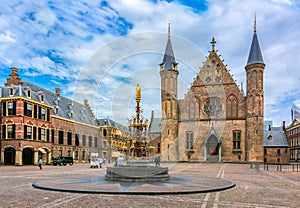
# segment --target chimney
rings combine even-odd
[[[154,111],[152,109],[151,114],[151,120],[153,120],[154,116]]]
[[[12,67],[11,70],[11,74],[9,76],[9,78],[8,78],[6,83],[5,86],[18,85],[20,85],[20,79],[18,73],[18,69],[14,67]]]
[[[84,105],[89,107],[88,100],[86,98],[84,101]]]
[[[55,88],[56,95],[59,96],[60,96],[60,88]]]
[[[286,129],[285,122],[284,120],[282,126],[283,130],[285,130]]]

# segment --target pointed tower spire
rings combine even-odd
[[[170,21],[169,19],[168,26],[168,37],[170,37]]]
[[[212,50],[215,50],[215,46],[216,42],[214,37],[213,37],[211,42],[212,46]]]
[[[255,14],[254,27],[254,33],[251,46],[249,55],[247,63],[247,66],[251,64],[260,63],[264,63],[263,60],[259,44],[256,31],[256,16]]]
[[[255,14],[254,27],[254,32],[256,32],[256,12]]]
[[[175,59],[172,47],[170,35],[170,20],[168,23],[168,39],[166,48],[165,53],[163,58],[163,62],[160,64],[161,68],[162,69],[166,69],[170,70],[175,69],[175,67],[177,64],[175,60]]]

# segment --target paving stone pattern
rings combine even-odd
[[[169,172],[171,177],[177,175],[188,177],[212,177],[223,178],[232,180],[236,183],[236,187],[225,191],[199,194],[158,195],[124,195],[102,194],[88,194],[48,191],[37,189],[31,186],[34,181],[44,181],[47,183],[58,181],[63,177],[93,177],[105,174],[105,168],[91,169],[88,164],[79,164],[71,166],[44,166],[41,172],[37,166],[0,166],[0,207],[88,207],[134,207],[152,207],[173,207],[171,208],[199,207],[203,208],[208,207],[216,208],[231,207],[295,207],[299,207],[300,203],[300,172],[290,172],[264,171],[262,166],[259,171],[247,164],[210,163],[181,163],[165,164],[161,164],[170,168]]]

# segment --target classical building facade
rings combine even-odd
[[[290,162],[299,162],[300,160],[300,121],[297,119],[299,118],[294,118],[294,119],[290,125],[286,128],[286,133],[288,141],[290,153]]]
[[[18,69],[13,67],[6,83],[0,90],[1,113],[0,122],[2,127],[0,145],[1,152],[0,159],[1,164],[12,165],[37,164],[38,158],[42,158],[45,163],[50,164],[53,157],[68,156],[72,156],[76,162],[83,162],[88,161],[89,152],[99,152],[100,133],[98,124],[86,100],[83,105],[60,95],[60,89],[57,87],[55,93],[51,92],[19,78]]]
[[[165,52],[162,63],[160,64],[162,116],[160,125],[161,129],[161,139],[158,143],[160,147],[161,151],[162,160],[172,160],[176,161],[181,160],[216,161],[248,161],[263,162],[264,158],[264,99],[263,78],[265,65],[262,56],[257,36],[256,27],[254,27],[254,32],[247,63],[245,67],[247,84],[245,95],[242,89],[239,88],[221,59],[215,47],[216,42],[214,38],[211,40],[212,48],[208,56],[191,86],[183,99],[178,100],[178,86],[177,82],[180,71],[172,48],[171,38],[169,33]]]

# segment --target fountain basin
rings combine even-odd
[[[168,167],[152,166],[125,166],[121,167],[107,167],[106,171],[105,180],[112,181],[134,182],[150,182],[161,181],[165,181],[170,179],[170,177],[168,173]]]

